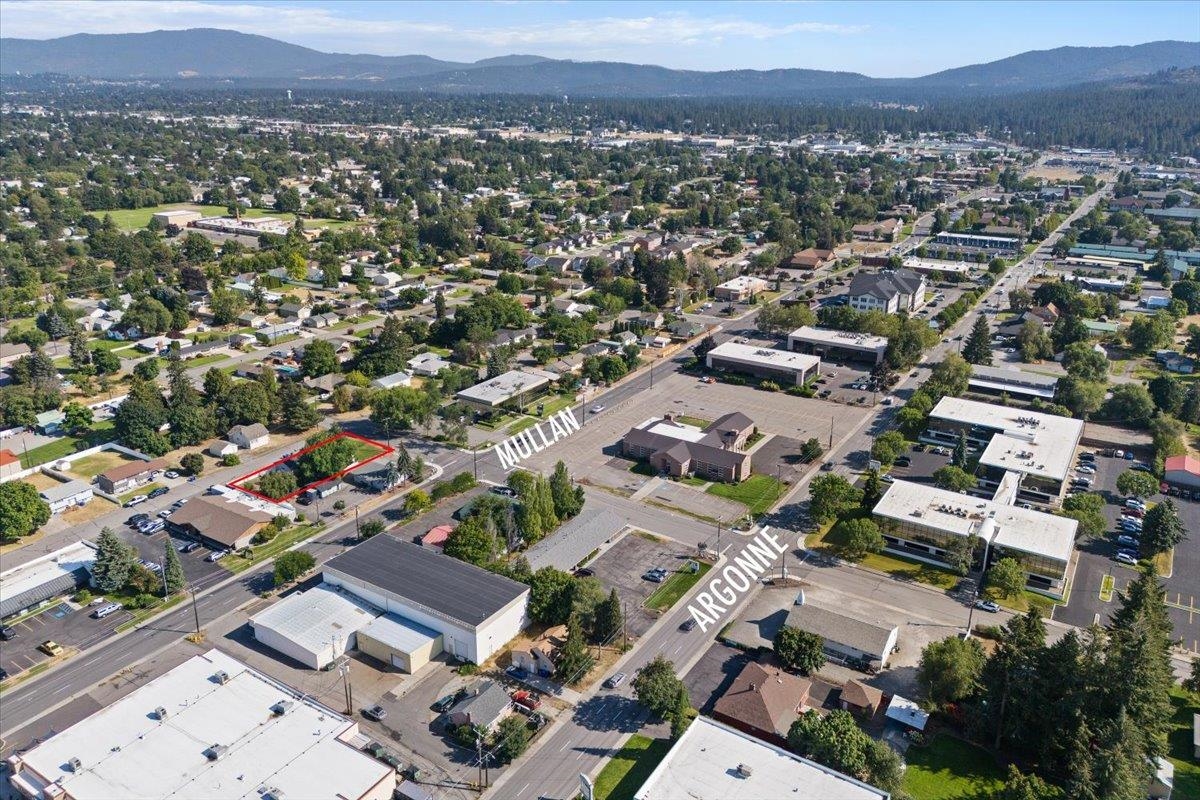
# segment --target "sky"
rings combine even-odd
[[[620,61],[699,70],[801,68],[859,72],[875,77],[913,77],[953,67],[994,60],[1025,51],[1057,47],[1127,45],[1166,39],[1200,40],[1200,0],[1153,2],[711,2],[526,2],[507,0],[488,2],[399,2],[344,0],[183,0],[176,2],[125,0],[4,0],[0,5],[0,32],[7,37],[46,39],[78,33],[116,33],[199,27],[224,28],[263,35],[323,51],[387,55],[422,54],[458,62],[518,53],[570,59]]]

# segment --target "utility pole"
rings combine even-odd
[[[722,528],[722,524],[719,520],[716,524],[717,528],[716,545],[716,558],[719,560],[721,552],[720,543]]]
[[[361,532],[359,520],[359,510],[358,506],[355,506],[355,514],[356,536],[361,539]]]
[[[350,716],[353,712],[352,690],[349,678],[349,660],[344,656],[340,656],[338,663],[339,672],[343,678],[344,690],[346,705],[346,714]],[[331,643],[336,651],[336,636]]]
[[[478,478],[477,453],[477,446],[472,446],[471,450],[472,454],[473,464],[473,471],[474,477],[477,482]]]
[[[195,630],[195,636],[198,644],[201,636],[200,623],[198,613],[198,607],[196,597],[195,585],[192,585],[188,587],[191,594],[194,614]]]
[[[628,602],[626,599],[622,604],[623,608],[622,621],[622,631],[623,643],[622,652],[625,652],[628,648],[627,622],[628,614]]]
[[[476,740],[478,768],[478,777],[477,781],[480,793],[482,794],[484,788],[486,788],[485,784],[483,762],[483,749],[482,738],[477,730],[476,732]]]
[[[833,444],[834,418],[831,414],[830,423],[830,428],[828,449],[832,450]]]

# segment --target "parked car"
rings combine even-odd
[[[136,495],[129,500],[123,505],[126,507],[133,507],[141,504],[145,502],[149,499],[146,495]]]
[[[1117,537],[1118,544],[1134,547],[1138,546],[1139,543],[1138,539],[1126,534],[1122,534]]]
[[[60,655],[64,652],[64,648],[60,645],[52,640],[46,640],[37,647],[38,650],[52,657]]]
[[[189,553],[193,552],[198,549],[199,549],[200,545],[198,542],[189,542],[182,548],[180,552],[185,553]]]
[[[0,626],[0,640],[9,641],[13,639],[17,636],[17,632],[14,628],[6,626]]]
[[[169,492],[169,488],[165,487],[158,487],[149,493],[148,497],[152,499],[165,495]]]
[[[169,470],[164,473],[164,477],[170,479],[174,479],[180,477],[180,475],[177,471]]]
[[[207,556],[205,560],[211,563],[215,563],[227,555],[228,555],[229,551],[224,549],[214,551]]]
[[[164,519],[170,516],[174,512],[174,508],[169,508],[158,511],[157,517]]]
[[[516,680],[523,680],[528,677],[528,671],[523,668],[516,665],[511,665],[505,669],[505,673]]]
[[[1125,451],[1124,455],[1124,459],[1127,460],[1134,460],[1134,456],[1132,452],[1133,451]]]
[[[377,704],[373,706],[362,710],[363,716],[371,720],[380,721],[387,717],[387,711],[380,705]]]
[[[1136,565],[1138,562],[1136,557],[1130,553],[1125,551],[1119,551],[1115,557],[1116,561],[1125,564],[1132,565]]]
[[[489,491],[494,494],[507,497],[516,497],[518,492],[506,486],[492,486]]]
[[[462,688],[457,691],[441,698],[434,703],[431,708],[438,713],[444,713],[448,711],[464,697],[467,692],[465,688]]]
[[[1138,462],[1134,464],[1129,468],[1135,471],[1146,472],[1148,473],[1152,471],[1150,467],[1143,463]]]
[[[587,568],[581,568],[574,571],[573,575],[578,578],[591,577],[595,575],[594,570]]]
[[[540,699],[530,692],[526,690],[520,690],[513,693],[512,698],[516,704],[530,710],[535,710],[539,708],[541,704]]]
[[[992,613],[996,613],[1000,610],[1000,606],[993,601],[981,599],[975,601],[974,608]]]
[[[138,529],[144,534],[150,535],[162,531],[165,527],[165,522],[160,519],[156,519],[143,527]]]
[[[905,456],[901,456],[895,460],[894,465],[898,467],[907,467],[911,465],[912,461],[910,457]]]
[[[835,465],[831,462],[824,462],[820,468],[823,471],[832,471]]]
[[[149,515],[145,513],[139,513],[133,515],[126,520],[126,524],[130,526],[136,526],[141,522],[149,519]]]
[[[606,679],[603,684],[604,687],[610,689],[615,689],[624,683],[627,677],[626,673],[618,672]]]
[[[595,404],[590,409],[590,413],[595,414],[602,412],[605,408],[605,406],[600,404]]]
[[[1135,498],[1130,498],[1125,501],[1125,507],[1129,509],[1135,509],[1144,512],[1146,509],[1146,505],[1142,500]]]
[[[1125,516],[1138,519],[1144,518],[1145,514],[1144,509],[1132,507],[1128,507],[1122,510],[1122,515]]]
[[[716,384],[716,379],[711,376],[705,376],[700,379],[700,383],[707,384]]]

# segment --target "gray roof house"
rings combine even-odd
[[[480,726],[489,731],[511,710],[512,701],[506,689],[495,681],[485,680],[472,687],[471,693],[450,712],[449,719],[456,725],[472,724]]]
[[[564,524],[554,533],[542,539],[523,553],[533,572],[548,566],[563,570],[570,570],[581,564],[591,553],[619,534],[625,526],[624,520],[606,509],[585,509],[578,515]]]

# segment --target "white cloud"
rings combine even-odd
[[[613,16],[474,27],[399,19],[357,19],[338,13],[336,6],[207,2],[200,0],[157,2],[62,0],[13,0],[0,3],[0,26],[5,36],[42,39],[78,33],[115,33],[203,27],[232,29],[281,39],[325,51],[364,52],[387,55],[415,53],[471,59],[522,51],[581,60],[617,57],[645,62],[655,61],[660,49],[724,44],[734,40],[758,42],[808,34],[836,35],[861,33],[866,27],[803,21],[774,25],[728,16],[700,17],[685,13],[627,17]],[[403,6],[397,6],[397,16],[403,15]]]

